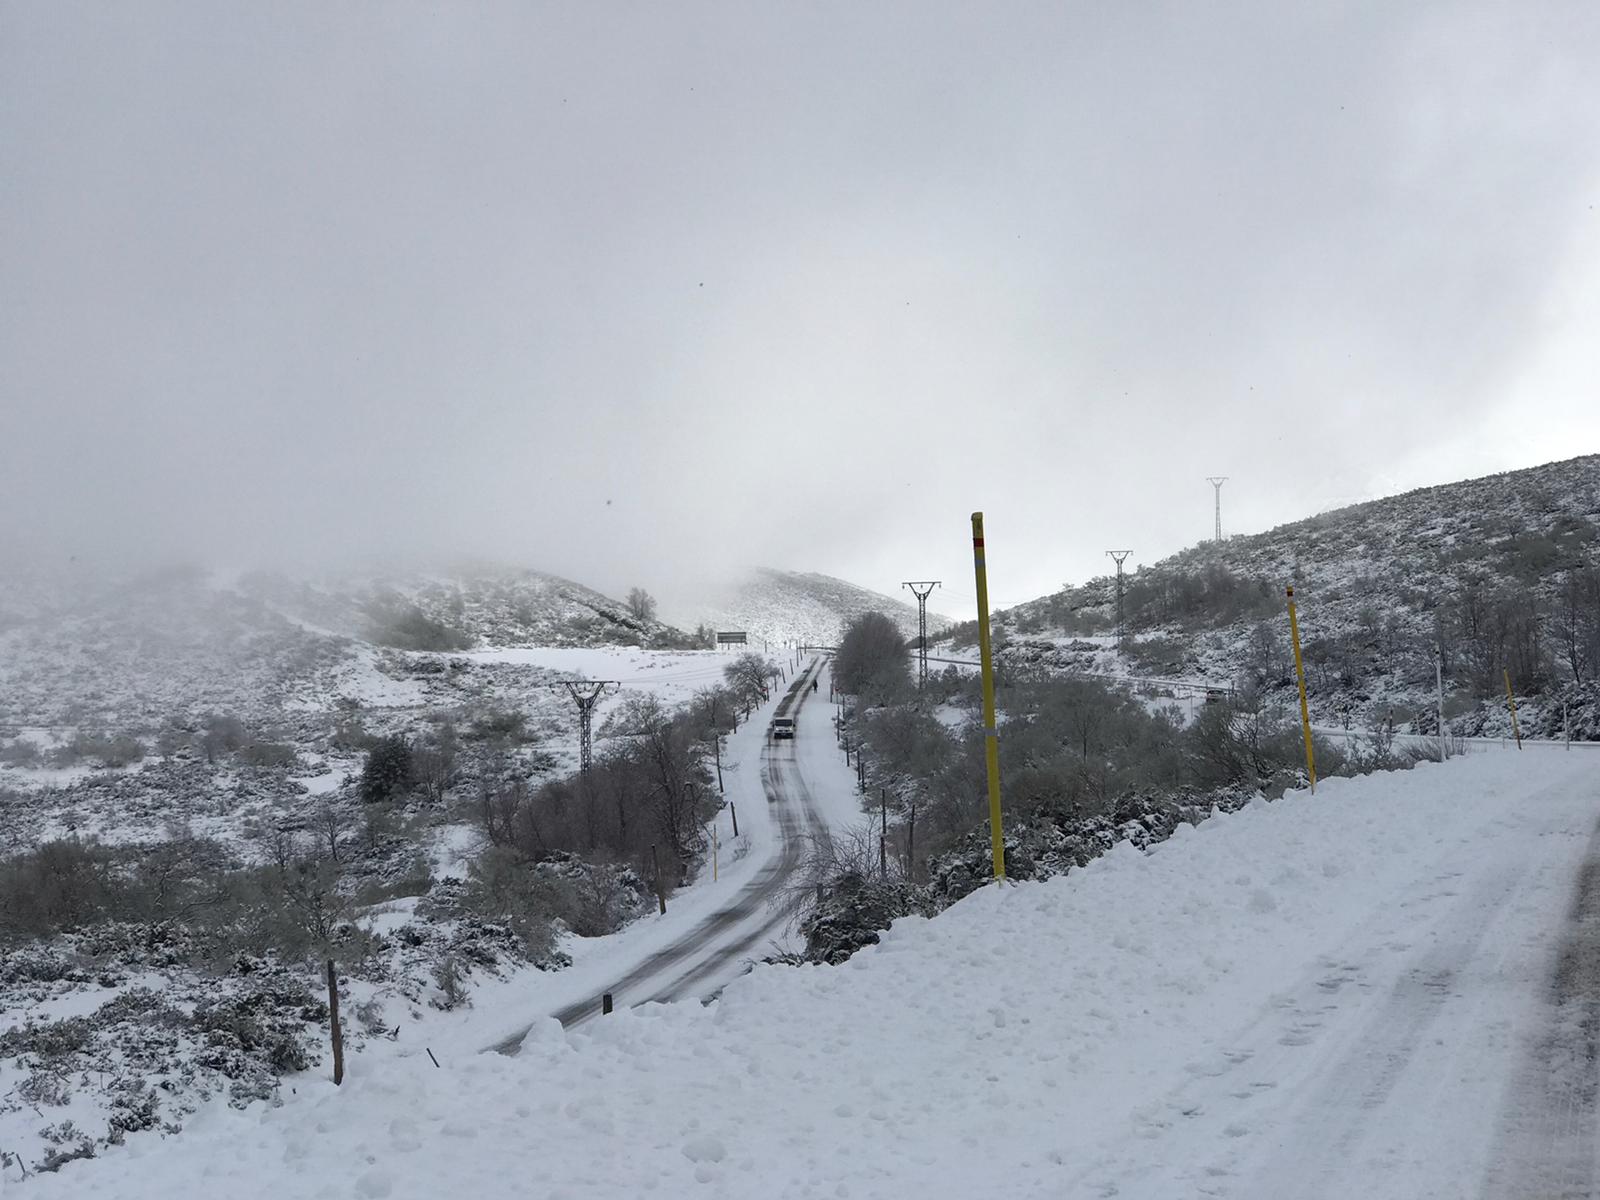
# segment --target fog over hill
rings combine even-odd
[[[918,624],[916,603],[886,595],[828,575],[758,567],[735,579],[717,584],[711,598],[671,598],[663,602],[664,610],[684,628],[704,623],[723,629],[747,631],[756,643],[822,645],[836,645],[849,621],[865,612],[878,611],[890,616],[908,637],[916,636]],[[930,632],[944,629],[952,622],[931,609],[937,606],[939,591],[933,592],[928,619]]]

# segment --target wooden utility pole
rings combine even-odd
[[[880,788],[881,806],[880,857],[880,874],[883,879],[887,881],[887,809],[886,788]]]
[[[660,915],[665,915],[666,911],[664,888],[660,871],[657,844],[652,844],[651,850],[652,854],[652,867],[657,895]]]
[[[331,1042],[333,1062],[333,1081],[337,1087],[341,1085],[344,1074],[344,1060],[342,1030],[340,1022],[336,964],[331,957],[326,960],[326,971],[329,1001]]]

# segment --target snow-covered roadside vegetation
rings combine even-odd
[[[1307,782],[1300,724],[1273,711],[1252,693],[1201,704],[1192,716],[1173,705],[1150,705],[1133,687],[1011,657],[997,679],[1007,875],[1014,879],[1045,879],[1081,868],[1122,841],[1144,850],[1219,812],[1235,811],[1258,797],[1274,798]],[[856,836],[835,837],[812,853],[806,885],[797,895],[808,961],[837,963],[869,943],[898,916],[936,913],[984,884],[992,875],[979,685],[976,675],[951,667],[931,675],[925,691],[915,689],[904,640],[888,619],[871,614],[852,623],[840,648],[833,678],[843,694],[838,720],[841,749],[855,761],[865,808]],[[1313,739],[1319,777],[1410,768],[1438,750],[1382,736],[1357,742],[1318,736]]]
[[[175,1130],[210,1096],[240,1105],[274,1099],[304,1071],[330,1068],[329,960],[335,964],[346,1054],[356,1058],[371,1041],[415,1039],[419,1025],[465,1006],[485,983],[563,967],[580,940],[612,934],[697,873],[704,854],[705,823],[720,805],[714,780],[715,743],[760,699],[773,668],[762,658],[610,646],[441,652],[397,650],[288,620],[279,608],[203,577],[180,573],[115,592],[79,596],[63,609],[12,589],[0,628],[0,677],[10,684],[0,736],[0,798],[6,842],[0,870],[0,1147],[9,1179],[96,1153],[134,1133]],[[619,680],[596,717],[596,761],[589,794],[571,776],[577,753],[573,706],[551,683],[584,674]]]

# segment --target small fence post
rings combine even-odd
[[[665,915],[666,911],[664,888],[660,873],[657,844],[652,844],[651,850],[652,854],[652,865],[658,901],[660,915]]]

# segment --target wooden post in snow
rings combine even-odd
[[[325,961],[329,1000],[331,1040],[333,1061],[333,1081],[336,1086],[341,1085],[344,1073],[344,1064],[342,1031],[340,1023],[336,965],[331,957]]]

